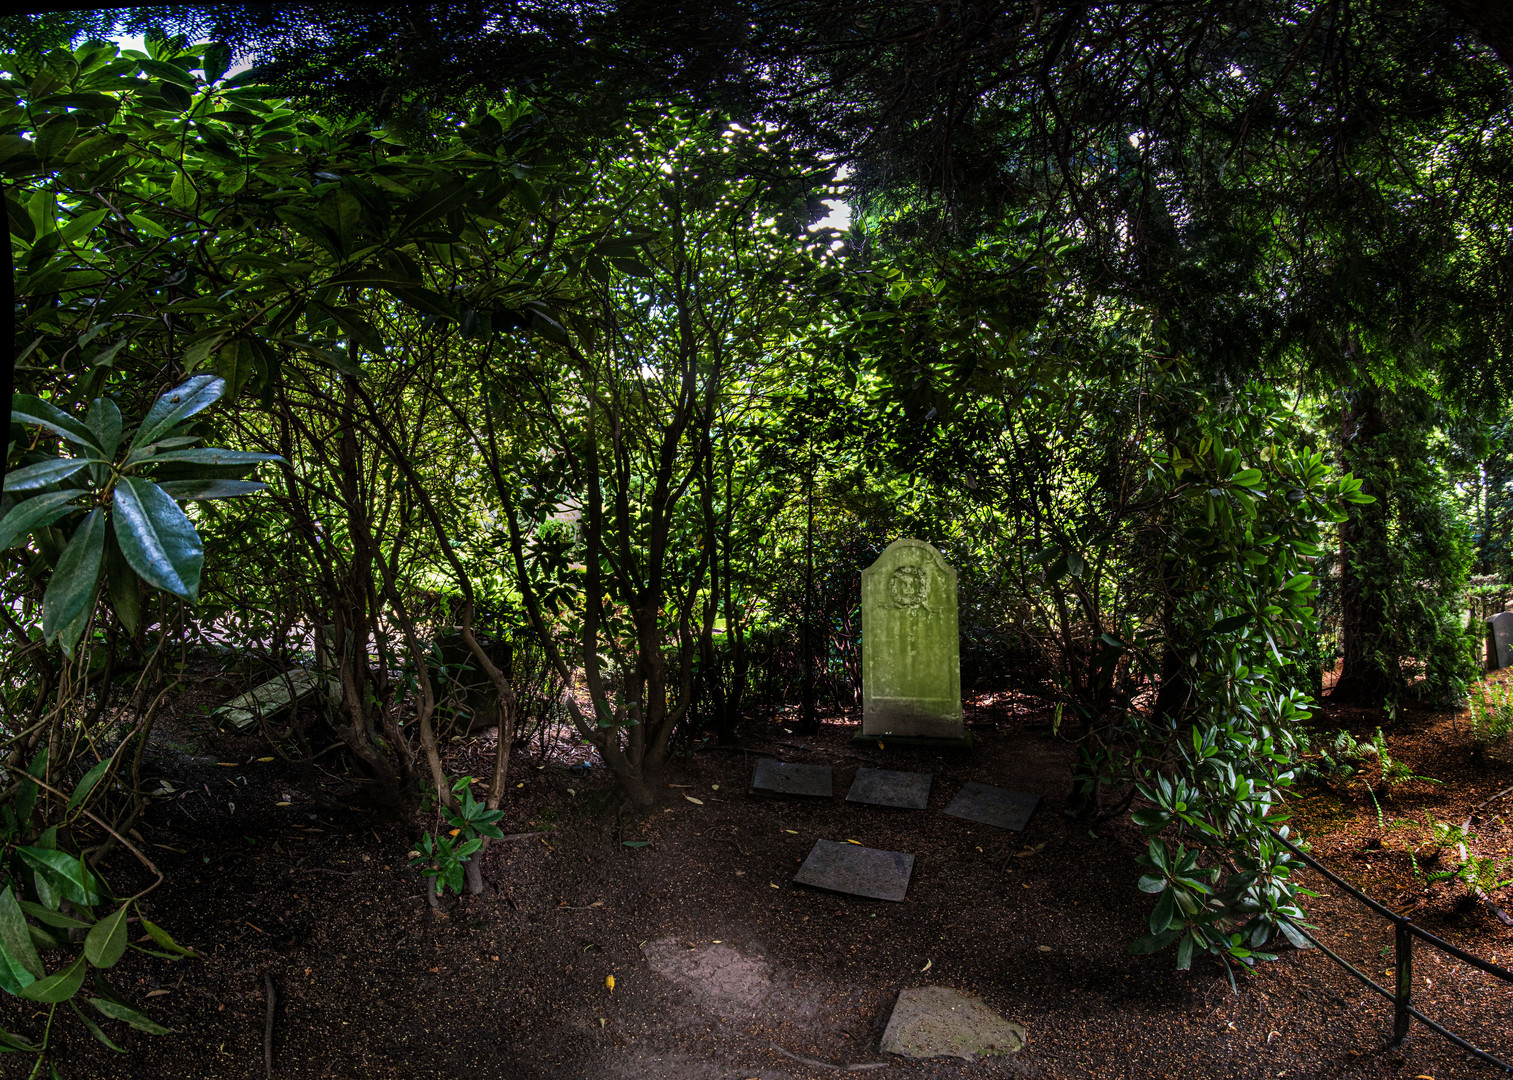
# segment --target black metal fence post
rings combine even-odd
[[[1394,1001],[1394,1033],[1390,1045],[1397,1046],[1403,1042],[1408,1033],[1411,1019],[1412,961],[1413,937],[1410,926],[1410,919],[1399,915],[1395,920],[1395,945],[1396,977]]]

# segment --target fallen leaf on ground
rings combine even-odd
[[[605,977],[605,985],[608,991],[612,992],[615,986],[615,978],[612,974]]]
[[[256,760],[259,762],[264,763],[274,762],[275,758],[271,756],[266,756],[262,757],[258,757]]]
[[[704,805],[703,801],[692,796],[684,795],[684,798],[688,801],[697,805]]]
[[[1039,945],[1041,946],[1037,946],[1038,951],[1044,952],[1048,952],[1052,951],[1051,947],[1043,945]]]
[[[933,963],[933,959],[931,959],[920,969],[922,973],[923,972],[928,971],[932,967]]]

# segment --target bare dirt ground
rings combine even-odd
[[[837,718],[811,740],[773,726],[748,732],[742,750],[700,748],[678,759],[664,803],[645,816],[614,818],[604,776],[517,756],[505,831],[543,830],[544,835],[493,845],[485,865],[494,892],[431,914],[406,856],[419,826],[384,823],[364,810],[324,809],[260,740],[210,730],[191,697],[160,733],[154,765],[172,786],[139,829],[169,880],[149,897],[148,913],[206,959],[175,964],[133,955],[119,967],[118,988],[177,1032],[164,1038],[120,1032],[126,1055],[108,1053],[74,1025],[64,1024],[65,1078],[263,1078],[264,975],[276,985],[273,1077],[330,1080],[617,1078],[732,1080],[814,1077],[881,1062],[878,1077],[1448,1078],[1492,1074],[1421,1027],[1400,1050],[1387,1047],[1391,1010],[1316,951],[1290,953],[1243,976],[1236,996],[1216,964],[1178,974],[1170,954],[1134,958],[1127,949],[1147,918],[1150,899],[1134,889],[1141,835],[1127,822],[1094,829],[1063,816],[1072,748],[1046,731],[1044,709],[1006,694],[971,713],[977,749],[953,754],[852,744],[853,726]],[[1478,954],[1513,961],[1513,933],[1447,885],[1424,887],[1406,857],[1416,835],[1406,826],[1382,829],[1365,795],[1310,788],[1293,805],[1322,858],[1375,895]],[[879,1054],[877,1042],[899,989],[931,983],[972,992],[1030,1031],[1027,1049],[1007,1059],[912,1062]],[[1455,815],[1512,782],[1509,770],[1471,765],[1461,718],[1408,712],[1385,731],[1396,754],[1446,783],[1404,785],[1385,806],[1388,820]],[[1513,990],[1456,963],[1420,957],[1414,1000],[1486,1049],[1513,1056]],[[791,884],[791,877],[818,837],[916,854],[906,902],[862,901]],[[1378,974],[1390,965],[1391,927],[1324,889],[1310,907],[1321,938]],[[1037,792],[1045,799],[1022,835],[942,816],[941,808],[968,779]],[[931,771],[936,778],[927,811],[849,805],[842,798],[858,765]],[[753,763],[762,753],[835,767],[835,799],[778,801],[748,792]],[[11,999],[0,1006],[0,1025],[39,1035],[40,1016]],[[1368,734],[1380,717],[1341,711],[1320,721]],[[137,868],[118,856],[108,869],[118,893],[137,888]],[[1492,813],[1478,843],[1506,846],[1508,829]],[[205,701],[226,699],[236,687],[207,687]]]

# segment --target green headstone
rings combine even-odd
[[[872,566],[862,572],[862,627],[863,739],[944,740],[967,746],[960,692],[957,574],[936,549],[921,540],[901,539],[890,545]]]

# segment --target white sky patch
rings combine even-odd
[[[829,211],[824,218],[810,226],[810,231],[827,228],[843,232],[848,231],[851,223],[851,209],[849,203],[841,199],[829,199],[824,202]],[[834,180],[836,184],[843,184],[850,174],[850,166],[844,163],[837,168]]]
[[[825,204],[829,211],[825,217],[809,227],[810,232],[824,228],[848,231],[851,221],[851,209],[848,203],[840,200],[827,200]]]

